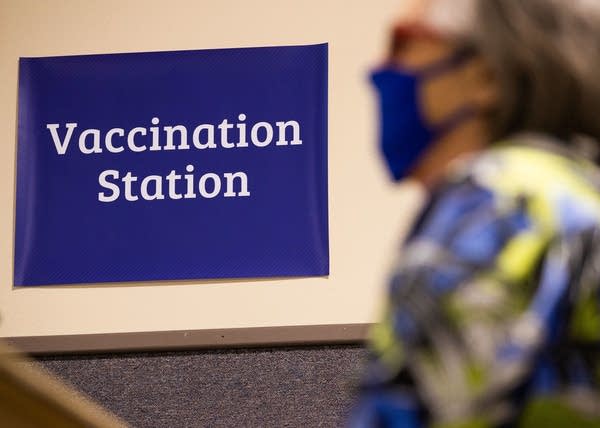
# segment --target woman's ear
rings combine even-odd
[[[488,111],[494,109],[498,104],[500,95],[499,86],[496,78],[488,64],[482,57],[476,57],[468,63],[464,70],[464,83],[469,89],[469,97],[472,104],[482,111]]]

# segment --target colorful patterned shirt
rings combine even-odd
[[[371,355],[361,401],[354,415],[352,426],[452,426],[487,427],[517,423],[529,426],[561,426],[569,420],[569,426],[600,426],[600,299],[600,172],[591,162],[562,153],[552,145],[539,147],[540,137],[529,136],[496,146],[462,165],[435,191],[408,239],[391,277],[385,318],[372,330]]]

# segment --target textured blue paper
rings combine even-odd
[[[329,271],[327,205],[327,44],[323,45],[31,58],[20,58],[14,286],[30,285],[216,278],[327,275]],[[46,124],[61,124],[58,132],[63,139],[67,123],[78,123],[77,132],[89,128],[99,129],[103,138],[107,130],[118,127],[127,131],[138,126],[150,129],[152,117],[160,117],[160,125],[185,125],[190,132],[200,123],[219,124],[224,118],[236,124],[240,113],[246,114],[248,124],[296,119],[300,125],[302,145],[250,147],[158,151],[82,154],[75,133],[64,155],[59,155]],[[248,197],[177,199],[127,201],[122,197],[109,204],[98,200],[100,172],[107,170],[130,171],[141,178],[150,175],[166,176],[172,169],[183,175],[187,164],[194,165],[197,179],[204,173],[246,172],[250,193]]]

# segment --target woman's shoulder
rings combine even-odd
[[[599,225],[600,221],[600,171],[597,166],[584,157],[567,150],[561,145],[548,138],[537,136],[528,135],[516,137],[498,144],[455,166],[451,170],[443,187],[447,190],[439,192],[438,199],[456,198],[456,188],[463,195],[473,192],[488,195],[493,204],[500,207],[504,205],[525,204],[528,214],[542,225],[555,231],[567,231]]]
[[[434,191],[414,226],[405,247],[405,253],[427,254],[427,260],[433,260],[430,250],[434,248],[474,265],[495,265],[509,276],[516,278],[525,275],[546,246],[559,237],[599,229],[600,223],[600,197],[597,168],[588,162],[558,152],[517,141],[512,141],[498,145],[456,165],[442,184]],[[423,248],[429,249],[424,253]]]

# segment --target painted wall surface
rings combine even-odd
[[[422,192],[414,185],[391,185],[382,167],[376,148],[376,115],[373,94],[368,84],[367,72],[384,54],[389,26],[402,4],[400,0],[380,0],[374,4],[358,0],[307,0],[300,2],[274,0],[234,1],[213,0],[189,1],[53,0],[0,0],[0,230],[4,238],[0,243],[0,336],[51,335],[276,326],[362,323],[375,321],[380,306],[387,267],[397,251],[399,242],[422,198]],[[307,44],[329,42],[329,213],[331,272],[328,278],[164,282],[13,288],[14,204],[18,57],[36,56]]]

